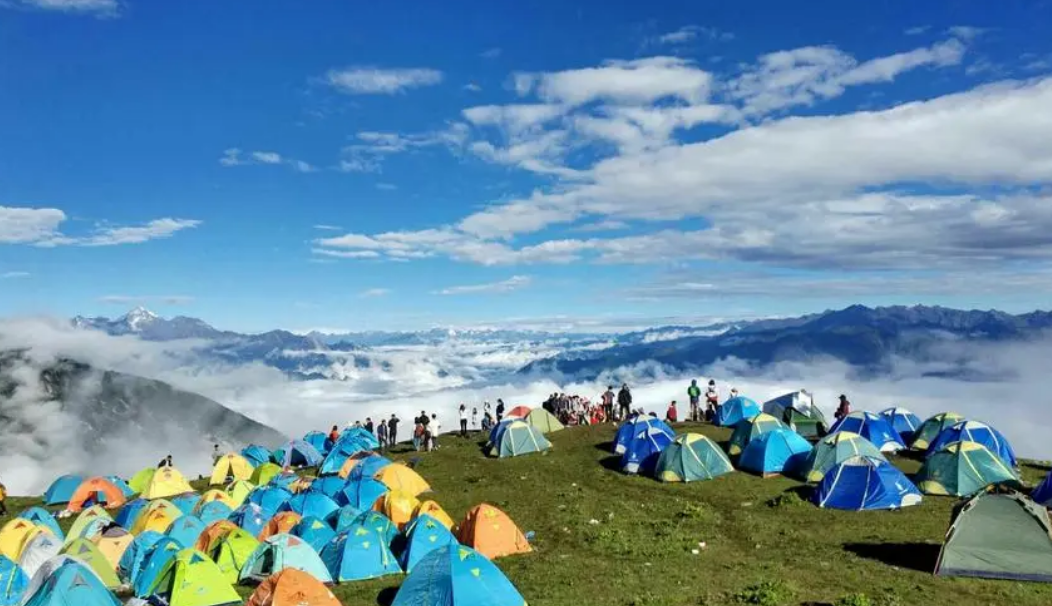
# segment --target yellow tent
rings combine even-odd
[[[230,496],[234,503],[234,508],[240,506],[255,487],[254,483],[244,480],[238,480],[227,486],[226,493]]]
[[[444,510],[438,503],[432,500],[427,500],[422,502],[418,505],[413,513],[413,519],[424,513],[432,517],[437,521],[443,524],[448,529],[452,530],[455,523],[451,517]]]
[[[238,505],[233,497],[232,497],[224,491],[219,489],[211,489],[202,494],[198,507],[213,501],[218,501],[224,503],[232,509],[236,509]]]
[[[147,530],[152,530],[164,534],[168,526],[183,515],[180,509],[169,501],[162,499],[158,499],[141,511],[132,525],[131,531],[133,535],[138,535]]]
[[[235,480],[246,480],[251,478],[254,468],[245,458],[238,454],[234,453],[230,453],[220,457],[214,465],[209,484],[212,485],[225,485],[229,477]]]
[[[157,469],[153,476],[140,496],[146,499],[154,499],[167,497],[190,492],[194,492],[193,489],[182,474],[175,467],[162,467]]]
[[[29,520],[18,518],[14,518],[6,523],[0,530],[0,555],[5,556],[14,562],[18,562],[24,545],[34,536],[42,531],[36,524]]]
[[[96,536],[91,539],[114,570],[118,568],[121,557],[134,540],[134,536],[121,528],[115,527]]]
[[[401,463],[393,463],[383,467],[374,477],[393,491],[397,490],[413,496],[418,496],[424,492],[430,491],[431,487],[422,477],[409,467]]]
[[[392,490],[376,501],[374,508],[382,513],[395,524],[400,531],[404,529],[405,525],[412,519],[413,515],[420,503],[416,497],[410,494],[397,490]]]

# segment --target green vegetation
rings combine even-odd
[[[764,479],[740,472],[700,483],[672,484],[620,474],[608,446],[615,429],[609,426],[570,429],[549,435],[554,447],[549,453],[497,460],[482,456],[478,441],[443,437],[441,450],[433,453],[396,453],[394,459],[420,458],[416,468],[435,488],[434,498],[456,519],[477,503],[485,501],[504,509],[524,532],[534,531],[535,553],[496,560],[532,606],[703,606],[748,604],[775,605],[929,606],[933,604],[1038,606],[1052,603],[1052,585],[971,579],[938,579],[931,575],[955,499],[926,497],[923,504],[896,512],[847,512],[818,509],[800,498],[800,482],[785,478]],[[336,586],[335,592],[346,606],[390,603],[400,577]],[[1029,463],[1023,473],[1029,484],[1038,481],[1049,468]],[[729,439],[728,430],[690,426],[720,442]],[[908,474],[920,468],[918,460],[892,458]],[[16,512],[38,501],[15,498],[8,505]]]

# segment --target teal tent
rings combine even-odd
[[[500,569],[483,555],[468,547],[450,544],[432,551],[416,565],[398,590],[392,606],[442,605],[469,606],[526,606],[526,602]],[[582,603],[588,603],[588,599],[582,599]]]
[[[71,558],[63,563],[23,602],[23,606],[121,606],[120,602],[103,584],[99,579],[87,566]]]
[[[422,514],[412,521],[405,531],[406,538],[404,548],[399,558],[402,568],[407,572],[411,572],[414,566],[430,553],[435,550],[450,545],[459,545],[458,541],[449,529],[435,518],[426,514]]]
[[[370,579],[388,575],[401,573],[401,568],[389,547],[389,543],[382,534],[369,526],[357,524],[337,536],[332,542],[323,549],[321,557],[335,582],[343,582]]]
[[[248,558],[240,572],[239,581],[249,580],[259,582],[287,568],[296,569],[309,574],[322,583],[332,583],[333,579],[319,555],[311,545],[301,538],[280,532],[264,540]]]

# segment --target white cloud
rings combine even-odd
[[[383,69],[371,67],[349,67],[349,68],[329,70],[324,80],[338,91],[352,95],[375,94],[394,94],[409,89],[439,84],[444,79],[441,71],[425,68],[393,69]]]
[[[312,227],[317,230],[334,231],[338,231],[342,229],[341,227],[334,225],[321,224],[317,224]]]
[[[153,304],[159,303],[166,305],[187,305],[194,302],[194,297],[179,295],[158,295],[142,296],[120,295],[106,295],[97,300],[102,303],[123,306]]]
[[[455,152],[464,145],[468,137],[468,126],[460,122],[449,122],[444,129],[419,133],[405,134],[392,132],[364,131],[358,132],[355,137],[357,142],[344,147],[341,152],[343,156],[339,168],[343,172],[380,172],[383,157],[394,154],[418,151],[435,147],[442,147]]]
[[[252,151],[245,154],[240,148],[227,148],[218,162],[223,166],[228,167],[258,165],[286,165],[298,172],[308,173],[317,171],[317,168],[304,161],[285,157],[276,152],[268,151]]]
[[[360,293],[360,297],[365,298],[371,298],[382,297],[390,294],[392,290],[385,288],[373,288],[365,290]]]
[[[695,40],[699,38],[704,38],[708,40],[726,42],[735,39],[734,33],[722,31],[717,28],[693,25],[687,25],[677,30],[663,34],[654,39],[653,43],[660,44],[676,45],[687,43]]]
[[[479,57],[486,59],[494,59],[499,57],[502,53],[502,48],[495,47],[486,50],[480,53]]]
[[[30,243],[48,239],[56,236],[59,225],[67,219],[64,212],[58,209],[50,208],[25,208],[0,206],[0,244]]]
[[[144,226],[132,227],[107,227],[99,229],[95,234],[81,238],[76,238],[71,241],[65,238],[60,239],[62,244],[75,244],[81,246],[111,246],[115,245],[140,243],[156,239],[168,238],[179,231],[199,226],[202,222],[198,220],[164,218],[151,221]],[[46,247],[52,243],[44,241],[38,244]]]
[[[282,158],[280,154],[273,152],[265,152],[255,151],[251,153],[252,159],[261,164],[278,164],[282,163]]]
[[[953,36],[965,41],[970,41],[978,37],[988,31],[986,28],[982,28],[971,26],[965,26],[959,25],[957,26],[953,26],[948,29],[948,33]]]
[[[477,93],[483,90],[481,86],[476,83],[472,82],[463,86],[463,89],[468,91]]]
[[[923,25],[921,26],[917,26],[906,29],[904,32],[906,35],[913,36],[920,35],[925,33],[931,29],[931,26],[927,25]]]
[[[15,0],[23,6],[44,10],[70,13],[93,14],[100,16],[112,16],[116,15],[120,6],[117,0]],[[0,7],[6,6],[4,3],[0,3]]]
[[[59,209],[47,208],[34,208],[0,207],[0,244],[31,244],[41,247],[52,247],[64,245],[89,246],[105,246],[140,243],[155,239],[166,238],[181,230],[197,227],[202,221],[194,220],[166,218],[153,220],[143,226],[131,227],[97,226],[93,234],[82,236],[70,236],[60,233],[59,227],[66,219],[65,213]]]
[[[0,279],[14,279],[25,278],[31,276],[30,272],[20,271],[7,271],[9,272],[0,273]]]
[[[531,278],[527,276],[517,275],[506,280],[498,282],[481,284],[456,286],[445,288],[435,292],[434,294],[447,295],[478,294],[481,293],[504,293],[518,290],[527,286],[532,282]]]
[[[599,68],[587,68],[545,73],[520,73],[515,75],[516,88],[520,95],[533,91],[546,103],[556,103],[574,106],[601,100],[606,100],[626,104],[647,104],[663,99],[676,99],[689,103],[698,103],[708,98],[713,80],[712,74],[698,68],[691,62],[680,58],[659,56],[627,61],[616,60],[607,61]]]
[[[375,251],[363,250],[365,251],[345,251],[314,248],[311,253],[337,258],[366,259],[377,258],[381,255]]]

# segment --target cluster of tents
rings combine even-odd
[[[565,427],[557,418],[544,408],[530,408],[526,406],[517,406],[509,411],[507,415],[490,430],[486,448],[489,456],[503,458],[548,451],[553,446],[544,435],[561,430]]]
[[[309,435],[272,452],[256,446],[217,459],[206,490],[199,495],[174,466],[143,470],[127,482],[115,477],[60,477],[46,490],[44,503],[65,508],[63,515],[77,515],[65,534],[51,511],[41,507],[29,508],[0,528],[0,604],[110,606],[120,604],[116,595],[130,593],[137,601],[159,596],[172,606],[216,606],[243,603],[234,586],[255,585],[248,606],[337,606],[330,585],[391,575],[407,574],[393,602],[395,606],[447,603],[462,605],[525,606],[522,596],[491,560],[532,550],[526,536],[503,511],[484,503],[472,508],[458,525],[435,500],[427,498],[431,486],[411,467],[376,454],[375,438],[363,429],[351,427],[333,444],[314,446]],[[336,452],[343,458],[336,471],[313,477],[291,471],[293,465],[320,465]]]

